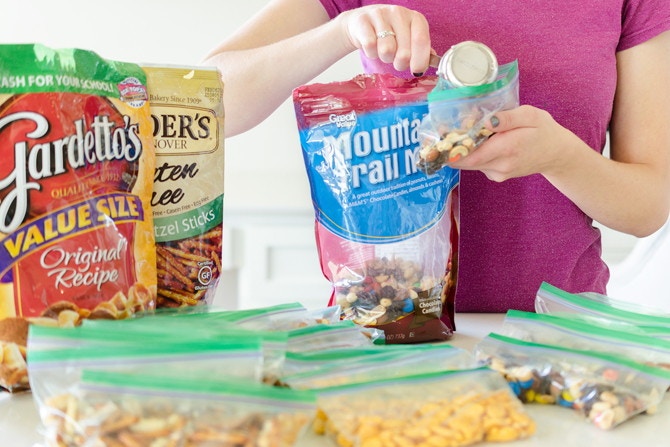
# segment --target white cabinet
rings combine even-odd
[[[325,307],[328,303],[331,290],[330,283],[321,273],[314,233],[314,219],[312,211],[272,212],[274,211],[248,212],[229,212],[224,221],[224,272],[214,304],[228,308],[253,308],[297,301],[309,308]]]

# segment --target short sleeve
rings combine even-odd
[[[361,1],[359,0],[320,0],[321,3],[331,19],[335,17],[342,12],[348,10],[357,8],[362,6]]]
[[[630,48],[648,40],[670,29],[670,1],[666,0],[624,0],[622,15],[622,25],[621,36],[617,48],[617,52]]]

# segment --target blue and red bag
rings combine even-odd
[[[425,77],[407,80],[386,74],[359,75],[348,81],[306,85],[296,88],[293,97],[300,137],[315,213],[315,233],[322,271],[333,287],[329,305],[341,305],[341,318],[384,331],[387,344],[412,343],[449,339],[455,330],[453,306],[456,283],[458,238],[459,234],[458,197],[459,171],[447,167],[429,176],[416,168],[416,153],[421,147],[419,125],[428,112],[427,95],[436,85],[436,77]]]

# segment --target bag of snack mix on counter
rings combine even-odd
[[[303,372],[287,374],[286,364],[291,356],[287,353],[280,383],[293,389],[314,389],[386,379],[440,371],[471,368],[476,366],[474,358],[470,352],[464,349],[454,347],[446,343],[437,344],[409,345],[390,345],[376,353],[357,356],[350,353],[347,361],[334,356],[330,362],[324,362],[316,368],[308,368]],[[394,346],[406,346],[410,349],[387,349]],[[357,350],[349,348],[349,353]]]
[[[275,383],[281,370],[286,352],[311,352],[362,346],[371,347],[375,341],[375,336],[379,331],[357,325],[351,321],[337,321],[326,324],[313,324],[292,329],[280,329],[265,325],[256,325],[246,326],[247,321],[229,317],[236,315],[250,316],[255,313],[253,310],[191,313],[171,317],[153,316],[137,319],[128,319],[114,324],[104,321],[88,321],[80,327],[75,328],[78,333],[71,336],[50,336],[52,346],[56,341],[62,346],[69,343],[73,346],[81,346],[81,338],[88,344],[116,344],[116,340],[110,343],[107,339],[115,340],[114,333],[122,330],[126,337],[135,337],[146,342],[160,342],[164,338],[172,339],[170,333],[177,333],[186,340],[200,339],[213,340],[228,340],[248,336],[261,338],[264,358],[263,367],[263,380],[268,383]],[[31,347],[35,346],[40,340],[30,339],[29,343]],[[262,314],[270,308],[262,308],[257,311]],[[284,306],[271,306],[275,308]]]
[[[136,338],[134,343],[105,347],[95,346],[34,351],[28,350],[28,366],[31,390],[34,400],[38,407],[58,394],[81,383],[83,371],[124,372],[138,375],[171,378],[179,381],[188,380],[195,382],[217,378],[241,378],[260,384],[263,358],[260,338],[250,338],[235,340],[205,340],[184,342],[175,337],[165,337],[163,343],[148,343]]]
[[[80,383],[44,401],[39,407],[47,445],[118,447],[116,446],[186,446],[197,447],[220,446],[249,446],[292,447],[314,417],[316,407],[315,396],[310,392],[283,389],[231,378],[197,381],[115,372],[84,370]]]
[[[500,334],[528,341],[563,346],[574,349],[595,351],[625,356],[635,361],[663,368],[670,369],[670,340],[663,339],[648,335],[624,330],[617,330],[577,318],[571,318],[569,313],[562,316],[510,310],[506,314]]]
[[[153,212],[157,251],[158,285],[157,308],[212,304],[222,270],[223,210],[224,188],[224,130],[223,85],[218,70],[209,67],[163,66],[144,64],[142,69],[146,72],[156,154],[156,166],[151,203]]]
[[[449,168],[429,176],[417,169],[414,160],[421,143],[417,130],[427,111],[426,95],[435,85],[435,78],[428,77],[406,80],[390,75],[358,75],[349,81],[306,85],[294,90],[293,97],[303,155],[310,184],[315,213],[315,231],[322,272],[334,287],[329,304],[342,306],[342,318],[364,326],[384,330],[386,344],[423,342],[450,339],[453,329],[453,301],[456,285],[458,230],[458,171]]]
[[[376,446],[395,445],[399,446],[426,445],[461,447],[486,442],[498,442],[518,440],[530,437],[535,431],[535,424],[500,374],[487,368],[477,368],[429,373],[314,390],[317,395],[317,415],[313,428],[316,433],[331,438],[338,446]]]
[[[12,391],[28,387],[25,351],[28,323],[73,326],[88,318],[123,318],[154,307],[156,290],[155,246],[150,200],[154,167],[154,150],[151,138],[151,119],[144,71],[136,64],[106,60],[89,51],[78,49],[53,49],[37,44],[0,45],[0,153],[4,162],[0,174],[0,354],[0,386]]]
[[[655,367],[636,362],[627,357],[594,351],[573,349],[562,346],[530,342],[498,334],[491,333],[476,345],[474,352],[477,360],[502,374],[521,401],[525,403],[552,404],[575,410],[598,428],[606,430],[611,429],[641,413],[654,414],[670,383],[670,370]]]
[[[592,293],[572,294],[550,284],[543,282],[538,290],[535,301],[535,309],[538,314],[567,315],[576,318],[585,318],[591,321],[599,321],[603,324],[615,325],[624,330],[636,331],[663,339],[670,339],[670,315],[659,310],[610,298],[606,296]]]

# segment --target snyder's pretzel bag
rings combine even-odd
[[[174,307],[212,303],[221,272],[224,180],[223,86],[216,68],[198,67],[142,65],[147,75],[156,158],[152,204],[157,251],[158,287],[157,307]]]
[[[435,85],[435,78],[425,77],[407,80],[384,74],[358,75],[349,81],[307,85],[294,89],[293,98],[301,143],[315,211],[315,230],[322,271],[333,287],[330,304],[341,305],[341,318],[384,331],[386,343],[409,343],[449,339],[453,330],[453,306],[456,278],[458,234],[458,171],[448,167],[430,176],[418,170],[414,161],[420,146],[418,128],[428,111],[426,97]]]
[[[52,49],[41,45],[0,45],[0,217],[0,385],[12,391],[28,387],[25,359],[25,342],[29,323],[69,326],[77,325],[85,318],[122,318],[154,306],[156,289],[155,247],[150,200],[154,167],[154,151],[151,139],[151,121],[144,73],[138,65],[106,60],[91,52],[78,49]]]

